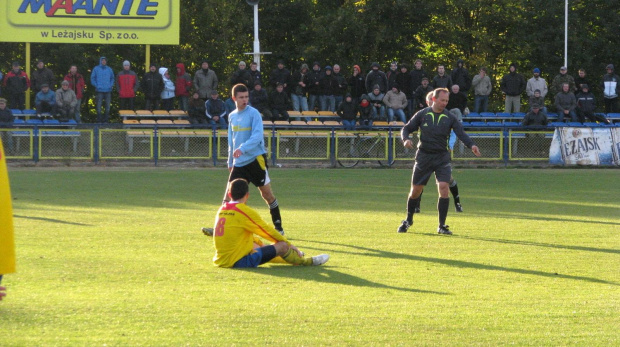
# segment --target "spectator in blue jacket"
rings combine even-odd
[[[226,112],[226,108],[224,102],[218,98],[218,93],[215,89],[211,91],[211,97],[206,101],[205,105],[206,111],[206,115],[211,125],[219,125],[219,129],[227,129],[227,124],[225,118]]]
[[[109,114],[112,90],[115,83],[115,75],[113,70],[108,66],[106,57],[101,57],[99,65],[94,67],[91,74],[91,83],[95,89],[96,97],[97,123],[105,123],[109,122]],[[102,115],[101,108],[104,101],[105,112]]]
[[[36,94],[35,101],[35,107],[39,118],[43,113],[47,113],[51,115],[55,116],[57,111],[56,108],[56,95],[54,91],[51,91],[48,84],[41,84],[41,90]]]

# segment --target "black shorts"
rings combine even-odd
[[[234,179],[241,178],[251,183],[257,187],[261,187],[270,183],[270,179],[268,175],[266,155],[264,153],[263,155],[256,157],[254,161],[244,166],[238,167],[234,166],[230,173],[229,178],[229,182],[233,181]]]
[[[416,159],[413,170],[412,181],[413,185],[426,185],[432,173],[435,172],[436,182],[450,182],[451,176],[451,157],[449,152],[437,153],[424,153],[419,150],[416,155]]]

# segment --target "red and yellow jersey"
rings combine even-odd
[[[13,234],[13,217],[9,181],[4,153],[1,140],[0,143],[0,275],[15,272],[15,254]]]
[[[222,267],[232,267],[241,258],[253,252],[254,238],[254,234],[271,242],[283,241],[288,243],[287,239],[276,231],[274,227],[264,221],[255,210],[243,203],[234,202],[230,202],[223,205],[219,210],[216,219],[214,229],[214,244],[216,251],[213,260],[215,266]]]

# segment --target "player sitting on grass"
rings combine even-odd
[[[222,267],[234,267],[239,268],[256,267],[279,257],[289,264],[309,266],[314,265],[321,265],[328,261],[330,255],[324,254],[312,257],[307,257],[293,245],[273,227],[265,222],[256,211],[246,205],[249,195],[249,189],[248,182],[243,179],[236,179],[229,183],[228,192],[231,201],[221,206],[217,214],[214,230],[214,244],[216,251],[213,260],[215,266]],[[256,235],[274,243],[264,247]]]

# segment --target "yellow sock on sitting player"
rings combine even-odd
[[[291,249],[289,249],[286,254],[282,257],[285,261],[293,265],[301,265],[308,266],[312,265],[312,258],[308,257],[300,257],[295,250]]]

